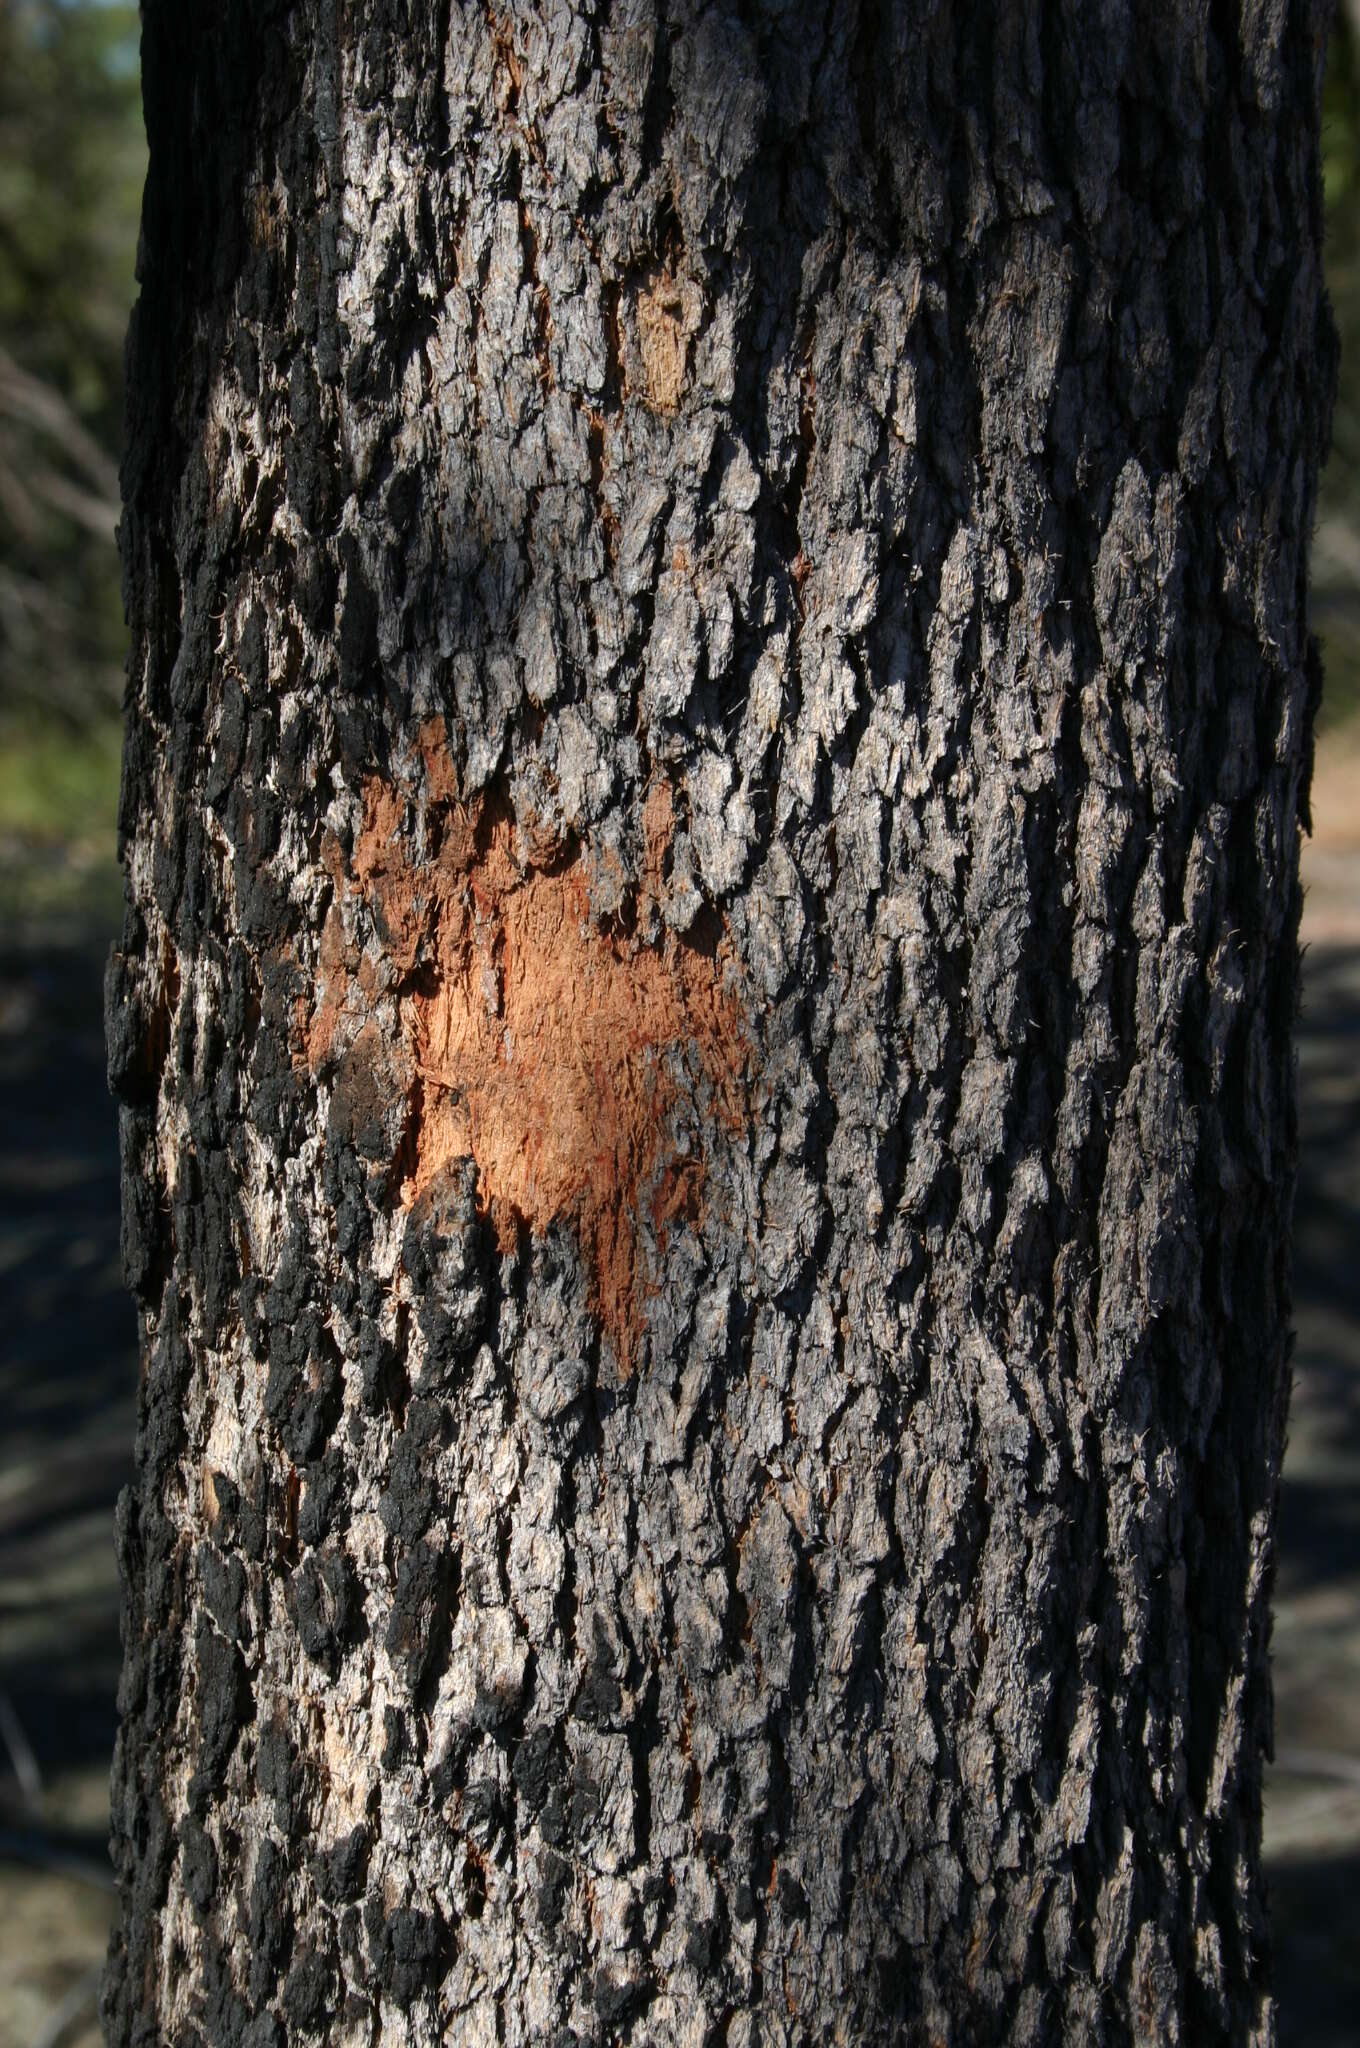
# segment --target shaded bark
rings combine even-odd
[[[1318,277],[1321,7],[689,5],[147,5],[143,48],[150,147],[122,538],[133,639],[123,817],[129,910],[109,984],[110,1076],[122,1102],[125,1261],[144,1329],[138,1485],[120,1509],[127,1643],[113,1816],[125,1911],[104,1987],[113,2042],[1238,2042],[1272,2037],[1260,1825],[1272,1523],[1286,1390],[1299,839],[1318,666],[1305,624],[1306,549],[1334,355]]]

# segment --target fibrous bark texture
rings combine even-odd
[[[147,188],[122,537],[133,638],[123,820],[129,911],[109,986],[110,1076],[122,1102],[126,1262],[145,1333],[137,1486],[120,1510],[127,1642],[113,1820],[125,1907],[104,1990],[110,2041],[232,2048],[280,2044],[1265,2043],[1273,2033],[1259,1837],[1272,1520],[1285,1394],[1298,843],[1317,670],[1305,626],[1306,548],[1333,354],[1319,283],[1316,136],[1324,9],[1305,0],[996,5],[656,0],[145,2]]]

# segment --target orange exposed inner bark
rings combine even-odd
[[[633,1365],[647,1283],[640,1266],[639,1216],[647,1213],[659,1238],[681,1213],[697,1217],[703,1182],[702,1140],[715,1124],[733,1133],[744,1120],[746,1044],[738,1005],[724,981],[722,948],[707,950],[667,934],[661,946],[627,946],[591,922],[584,857],[534,867],[518,857],[514,821],[494,805],[431,804],[425,818],[438,834],[437,852],[418,867],[412,860],[400,796],[376,779],[365,787],[365,821],[351,860],[352,883],[368,903],[403,982],[400,1016],[416,1084],[409,1107],[402,1203],[408,1207],[441,1170],[470,1155],[478,1168],[479,1198],[506,1250],[522,1225],[540,1235],[556,1220],[573,1224],[592,1276],[595,1306],[625,1373]],[[305,1039],[313,1068],[332,1058],[342,1017],[357,1020],[367,1006],[354,978],[336,965],[334,936],[323,936],[322,975]],[[646,805],[643,894],[657,896],[673,824],[668,790]],[[697,1142],[677,1141],[675,1113],[684,1095],[699,1110]]]

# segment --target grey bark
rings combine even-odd
[[[1268,2042],[1273,2031],[1260,1835],[1273,1518],[1286,1395],[1298,872],[1318,668],[1305,617],[1306,552],[1335,353],[1319,279],[1321,6],[775,4],[238,4],[145,0],[147,183],[122,534],[133,648],[122,824],[129,907],[109,976],[110,1077],[122,1103],[125,1260],[144,1332],[137,1486],[119,1509],[127,1636],[113,1826],[124,1904],[103,1993],[109,2040],[182,2044]]]

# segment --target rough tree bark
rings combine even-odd
[[[1334,352],[1319,279],[1320,0],[880,6],[869,0],[503,0],[144,2],[147,185],[122,538],[133,640],[122,830],[129,908],[109,977],[110,1073],[122,1105],[126,1261],[145,1341],[137,1486],[119,1510],[127,1637],[113,1827],[125,1907],[104,1987],[109,2040],[248,2048],[280,2043],[1266,2042],[1272,2032],[1260,1827],[1272,1525],[1286,1392],[1298,866],[1318,665],[1305,624],[1306,551]]]

